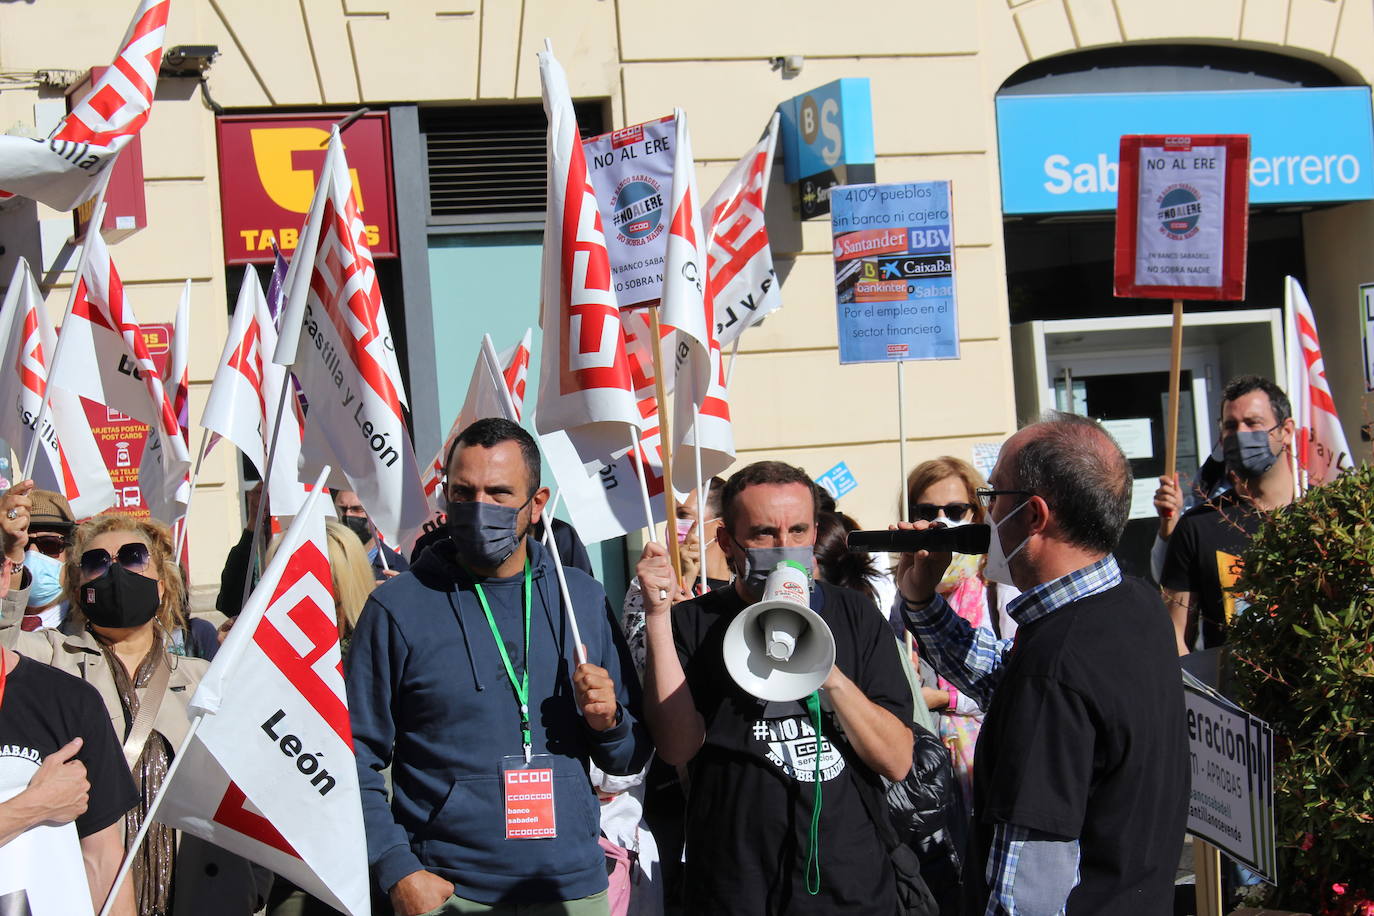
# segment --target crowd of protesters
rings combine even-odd
[[[1221,643],[1238,600],[1216,558],[1239,555],[1262,515],[1292,502],[1292,422],[1284,394],[1265,379],[1240,378],[1225,388],[1219,447],[1187,495],[1173,476],[1160,479],[1157,587],[1122,574],[1114,556],[1132,498],[1130,463],[1096,422],[1058,413],[1025,427],[1005,443],[987,482],[967,461],[943,456],[911,469],[903,529],[991,525],[988,555],[850,553],[845,536],[860,526],[798,467],[760,460],[710,484],[680,505],[666,544],[647,543],[626,594],[607,595],[574,528],[549,517],[536,440],[509,420],[479,420],[455,439],[445,460],[446,522],[405,557],[381,542],[355,492],[336,490],[326,535],[377,912],[543,914],[958,914],[1171,912],[1190,784],[1178,655]],[[78,521],[64,499],[22,481],[0,498],[3,608],[0,631],[0,747],[24,767],[0,770],[0,855],[39,825],[70,825],[96,910],[112,892],[116,914],[330,912],[296,886],[195,837],[153,823],[119,889],[112,880],[188,729],[188,703],[252,585],[252,525],[226,559],[216,608],[226,616],[220,628],[190,611],[188,582],[165,525],[113,512]],[[726,631],[782,562],[808,571],[811,607],[833,634],[834,664],[813,696],[786,703],[755,698],[731,678],[724,659]],[[527,781],[551,784],[553,801],[510,829]]]

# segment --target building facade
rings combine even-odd
[[[243,270],[233,246],[267,242],[225,222],[225,205],[253,181],[221,139],[226,116],[344,116],[361,106],[388,114],[385,146],[396,257],[378,262],[382,288],[407,375],[418,455],[431,455],[461,403],[482,331],[504,347],[537,322],[543,179],[543,121],[536,53],[548,38],[566,70],[584,128],[611,130],[684,109],[690,115],[699,186],[706,195],[759,136],[779,103],[838,78],[867,77],[871,88],[876,181],[952,180],[960,359],[905,364],[907,466],[936,455],[985,456],[1029,414],[1057,405],[1116,422],[1144,491],[1162,469],[1162,386],[1168,366],[1168,302],[1111,298],[1113,145],[1091,156],[1097,105],[1116,110],[1113,97],[1163,92],[1217,132],[1253,133],[1251,256],[1246,302],[1189,306],[1180,468],[1205,456],[1215,436],[1215,403],[1226,376],[1245,370],[1273,374],[1281,364],[1280,309],[1285,273],[1303,281],[1322,332],[1328,377],[1353,450],[1362,455],[1365,383],[1358,285],[1374,279],[1374,216],[1368,87],[1374,63],[1374,7],[1354,0],[862,0],[849,4],[633,0],[311,0],[285,5],[253,0],[173,0],[166,46],[215,45],[220,52],[203,77],[164,77],[140,144],[146,224],[110,244],[141,320],[171,322],[185,278],[193,281],[192,423],[199,417]],[[895,366],[838,364],[833,264],[828,219],[799,220],[795,188],[774,179],[768,216],[784,307],[743,337],[730,393],[740,462],[779,457],[819,475],[843,460],[858,484],[839,504],[866,527],[883,527],[898,516],[899,464]],[[60,73],[108,64],[134,3],[68,2],[0,5],[0,129],[45,134],[64,110]],[[214,593],[222,557],[241,531],[240,461],[222,445],[205,460],[191,511],[191,577],[198,594]],[[0,211],[0,277],[22,252],[37,266],[56,322],[72,281],[71,217],[32,205]],[[1361,90],[1331,151],[1261,150],[1258,136],[1277,119],[1264,107],[1242,110],[1234,93],[1266,93],[1304,109],[1310,92]],[[275,165],[288,185],[311,174],[312,160],[299,140]],[[1203,131],[1159,126],[1159,114],[1123,123],[1123,132]],[[611,579],[624,574],[622,546],[598,556]],[[1135,538],[1147,538],[1149,513],[1139,504]]]

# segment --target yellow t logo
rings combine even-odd
[[[253,128],[250,132],[254,161],[260,183],[273,202],[284,210],[303,214],[307,212],[315,187],[318,170],[323,163],[329,135],[326,130],[310,127]],[[354,199],[360,213],[364,208],[357,170],[349,168]],[[297,168],[298,163],[311,163],[314,167]]]

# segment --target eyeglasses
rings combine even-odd
[[[992,503],[998,496],[1009,495],[1022,495],[1028,497],[1036,495],[1030,491],[1017,489],[1009,490],[1003,490],[987,488],[981,488],[976,491],[976,495],[982,504],[985,510],[990,509]]]
[[[105,549],[91,549],[82,554],[80,566],[84,575],[94,578],[105,574],[112,563],[117,561],[121,567],[132,572],[145,572],[150,562],[150,550],[146,544],[139,542],[130,542],[119,547],[114,557]]]
[[[948,520],[957,522],[974,509],[971,504],[962,502],[940,505],[925,503],[917,503],[912,506],[912,514],[915,519],[932,522],[942,513]]]
[[[59,558],[63,552],[69,545],[66,537],[56,534],[31,534],[28,543],[41,553],[51,558]]]

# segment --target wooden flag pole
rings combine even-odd
[[[1194,865],[1196,910],[1197,916],[1223,916],[1223,912],[1220,853],[1218,848],[1194,836],[1193,845],[1193,861]]]
[[[672,564],[675,580],[680,584],[682,579],[681,560],[676,547],[675,529],[670,528],[677,513],[672,483],[673,478],[671,464],[671,439],[661,345],[661,333],[657,307],[648,308],[655,378],[655,386],[658,415],[664,486],[665,516],[665,541]],[[674,530],[674,535],[671,539],[668,534],[669,530]]]
[[[1176,472],[1181,376],[1181,358],[1183,327],[1183,303],[1181,299],[1173,299],[1173,308],[1168,406],[1166,433],[1165,476],[1173,476]]]

